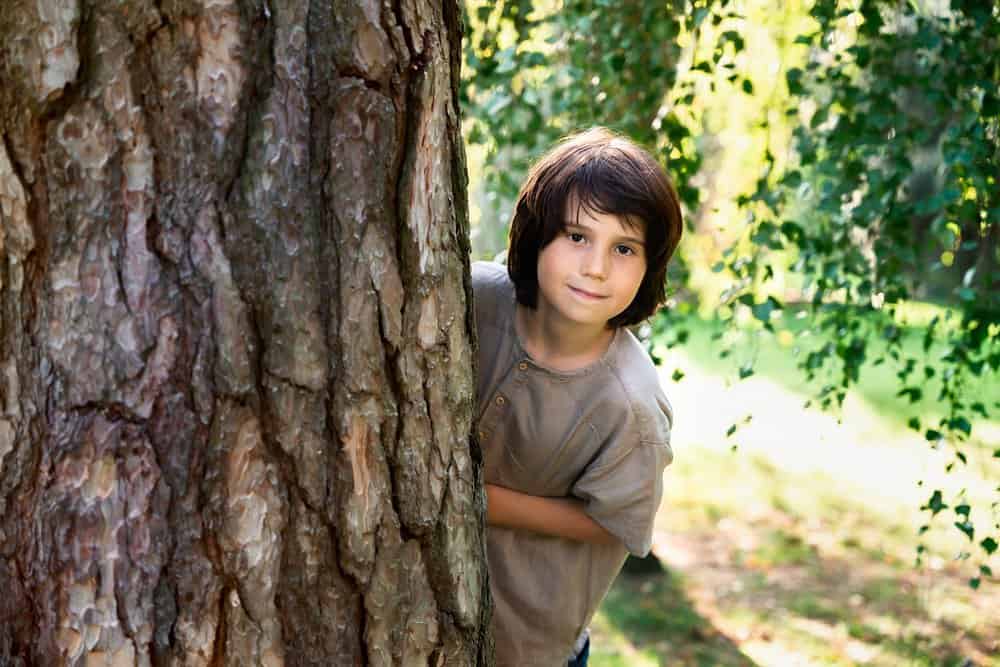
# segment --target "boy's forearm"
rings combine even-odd
[[[490,525],[519,529],[576,541],[600,544],[615,544],[620,540],[605,529],[584,511],[582,501],[572,498],[553,498],[528,495],[500,486],[486,483],[487,501],[487,520]]]

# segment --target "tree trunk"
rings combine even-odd
[[[469,665],[490,663],[479,460],[469,441],[473,391],[464,159],[457,106],[461,11],[454,0],[5,0],[0,20],[0,481],[0,665]]]

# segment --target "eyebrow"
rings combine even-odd
[[[621,241],[633,243],[643,247],[645,247],[644,241],[636,237],[628,236],[622,236],[617,239]],[[570,228],[591,229],[592,226],[573,221],[567,221],[565,224],[565,228]]]

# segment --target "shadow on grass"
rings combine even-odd
[[[676,466],[669,501],[673,511],[660,521],[657,553],[680,575],[689,598],[695,601],[698,610],[740,643],[740,650],[767,664],[787,664],[771,657],[770,651],[794,653],[804,664],[947,667],[962,665],[1000,667],[1000,619],[995,612],[1000,587],[985,578],[976,592],[967,585],[969,566],[962,560],[948,560],[944,545],[927,556],[924,566],[914,567],[913,536],[902,513],[896,515],[824,474],[783,471],[765,456],[740,456],[701,448]],[[719,485],[716,480],[740,480],[736,484]]]
[[[681,575],[663,568],[651,557],[647,559],[630,559],[629,565],[616,582],[601,606],[602,618],[611,634],[620,635],[627,643],[629,651],[644,658],[643,664],[662,665],[756,667],[755,663],[742,653],[736,643],[696,611],[685,590]],[[636,655],[623,655],[611,646],[596,646],[592,663],[594,667],[633,666],[641,661]]]
[[[994,664],[988,656],[995,655],[995,621],[968,617],[963,621],[942,617],[940,606],[963,605],[973,615],[977,600],[952,573],[919,573],[905,566],[866,560],[851,552],[838,556],[823,554],[797,534],[794,526],[781,527],[772,522],[762,522],[735,529],[690,533],[679,541],[697,564],[691,566],[698,578],[684,582],[683,573],[662,576],[669,582],[652,586],[627,580],[616,586],[617,603],[630,609],[608,606],[606,613],[635,644],[648,640],[648,625],[659,623],[658,617],[671,616],[661,625],[673,638],[655,653],[669,665],[752,664],[713,657],[718,644],[711,635],[701,638],[699,628],[709,625],[691,608],[690,595],[711,606],[710,617],[726,631],[752,637],[756,645],[776,643],[788,660],[803,660],[802,664],[855,665],[904,665],[928,667],[986,666]],[[725,638],[730,647],[722,656],[740,656],[742,647]],[[631,593],[644,587],[652,593],[645,603],[642,595],[630,600]],[[977,595],[995,595],[992,590],[983,590]],[[647,613],[643,605],[658,607]]]
[[[743,556],[756,562],[752,565],[731,554],[721,562],[696,566],[699,581],[686,581],[681,570],[621,574],[605,600],[595,626],[594,667],[758,666],[740,645],[751,636],[757,646],[774,643],[779,662],[766,663],[852,665],[907,665],[925,667],[982,667],[995,664],[990,657],[997,646],[992,641],[966,625],[935,616],[912,572],[896,572],[887,567],[874,568],[839,558],[824,558],[785,534],[781,546],[770,544]],[[716,590],[709,603],[715,611],[708,617],[696,609],[691,595],[704,586]],[[717,539],[703,546],[726,550]],[[732,632],[745,633],[744,637],[730,636]]]
[[[753,608],[762,602],[773,611],[762,616],[766,623],[794,627],[841,651],[852,641],[865,647],[858,653],[868,657],[861,662],[876,664],[901,664],[940,667],[985,664],[964,655],[964,650],[982,659],[991,652],[990,643],[973,628],[940,616],[931,598],[941,597],[940,603],[958,603],[955,592],[966,593],[962,581],[952,581],[946,594],[944,588],[935,596],[930,593],[945,584],[943,578],[956,575],[940,574],[941,582],[927,573],[919,573],[905,565],[891,566],[858,558],[823,555],[792,531],[779,529],[770,531],[764,544],[752,554],[762,575],[756,578],[757,586],[746,586],[744,604]],[[808,620],[819,624],[810,626]]]

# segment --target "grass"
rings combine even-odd
[[[775,339],[745,340],[728,359],[720,360],[709,335],[713,324],[700,320],[689,322],[693,337],[683,351],[669,350],[661,371],[677,416],[673,437],[676,461],[667,471],[665,497],[657,522],[654,551],[664,565],[664,572],[620,577],[594,620],[592,664],[596,667],[662,665],[870,665],[876,667],[903,665],[1000,667],[1000,581],[986,578],[977,592],[966,585],[979,560],[958,557],[970,544],[946,519],[919,538],[916,532],[926,515],[918,509],[931,487],[950,484],[947,494],[964,490],[973,500],[974,513],[986,510],[995,493],[1000,466],[991,459],[944,474],[947,457],[905,427],[905,414],[886,377],[866,375],[837,417],[802,407],[813,388],[801,380],[788,351]],[[733,357],[756,354],[755,376],[733,383]],[[974,425],[981,446],[1000,429],[995,421],[981,420]],[[918,540],[928,547],[919,566],[915,563]],[[993,386],[979,388],[979,396],[993,396]],[[724,431],[735,422],[739,428],[728,438]],[[680,381],[670,380],[676,368],[684,374]],[[1000,571],[996,555],[989,564]]]
[[[799,536],[780,529],[776,529],[769,532],[765,537],[764,543],[754,551],[753,556],[754,560],[764,566],[803,565],[813,562],[816,558],[815,548],[807,543]]]

